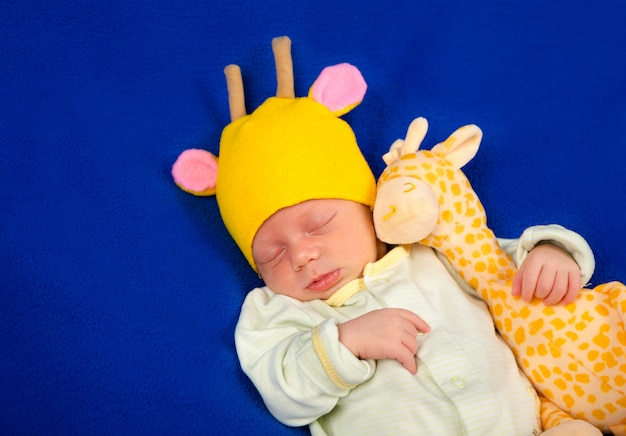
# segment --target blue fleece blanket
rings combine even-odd
[[[431,126],[425,143],[432,146],[463,124],[476,123],[485,131],[482,148],[465,170],[484,201],[492,227],[501,237],[514,237],[531,224],[559,223],[584,235],[594,249],[598,265],[592,283],[626,278],[625,188],[626,66],[626,4],[622,0],[553,2],[527,1],[317,1],[59,1],[8,0],[0,4],[0,434],[303,434],[307,430],[284,427],[270,416],[251,383],[239,369],[232,336],[245,292],[260,283],[222,226],[214,199],[185,195],[171,180],[170,168],[180,151],[194,147],[217,152],[220,133],[229,120],[223,66],[237,62],[242,68],[249,111],[276,91],[270,38],[288,34],[292,40],[297,95],[304,95],[322,67],[345,61],[359,66],[369,86],[364,102],[347,116],[376,175],[384,168],[380,157],[394,139],[403,136],[412,118],[426,116]]]

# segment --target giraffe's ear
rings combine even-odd
[[[309,90],[309,97],[327,107],[335,116],[340,116],[348,112],[358,105],[362,100],[367,89],[367,85],[359,70],[353,65],[346,63],[325,67]]]
[[[443,142],[438,144],[432,148],[432,152],[447,160],[457,168],[461,168],[471,160],[477,153],[482,137],[482,130],[477,126],[472,124],[461,127],[453,133]]]
[[[388,166],[397,160],[402,156],[417,152],[428,130],[428,123],[426,119],[422,117],[418,117],[411,122],[407,131],[406,138],[404,139],[397,139],[391,146],[388,153],[383,156],[383,160]]]
[[[413,120],[409,126],[407,132],[404,144],[400,155],[414,153],[418,150],[422,142],[425,137],[428,130],[428,121],[422,117],[418,117]]]
[[[210,196],[215,194],[217,177],[218,160],[213,154],[205,150],[197,149],[189,149],[182,152],[177,159],[172,168],[171,172],[175,182],[181,189],[189,193],[199,196]]]

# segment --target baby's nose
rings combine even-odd
[[[292,252],[293,254],[291,259],[293,268],[296,271],[300,271],[304,267],[310,262],[319,258],[319,249],[309,240],[305,238],[297,244],[294,248]]]

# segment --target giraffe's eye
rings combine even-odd
[[[407,193],[415,189],[415,184],[413,183],[408,182],[404,184],[405,190],[402,192]]]

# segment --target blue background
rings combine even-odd
[[[0,10],[0,434],[303,434],[277,423],[266,410],[254,388],[239,368],[232,335],[245,292],[260,283],[222,226],[214,198],[198,198],[184,193],[171,181],[170,168],[179,153],[188,148],[204,148],[217,153],[220,132],[229,121],[223,66],[235,62],[242,67],[248,110],[253,110],[276,91],[270,38],[288,34],[292,40],[297,95],[304,95],[323,67],[345,61],[358,65],[370,87],[362,104],[346,116],[377,176],[384,169],[380,157],[416,116],[427,116],[431,127],[425,142],[429,147],[463,124],[476,123],[485,131],[481,151],[465,169],[487,209],[491,225],[500,237],[514,237],[531,224],[560,223],[584,235],[594,249],[598,265],[592,283],[626,278],[625,214],[626,40],[626,4],[620,0],[562,2],[493,0],[431,2],[423,1],[171,1],[60,1],[4,0]]]

